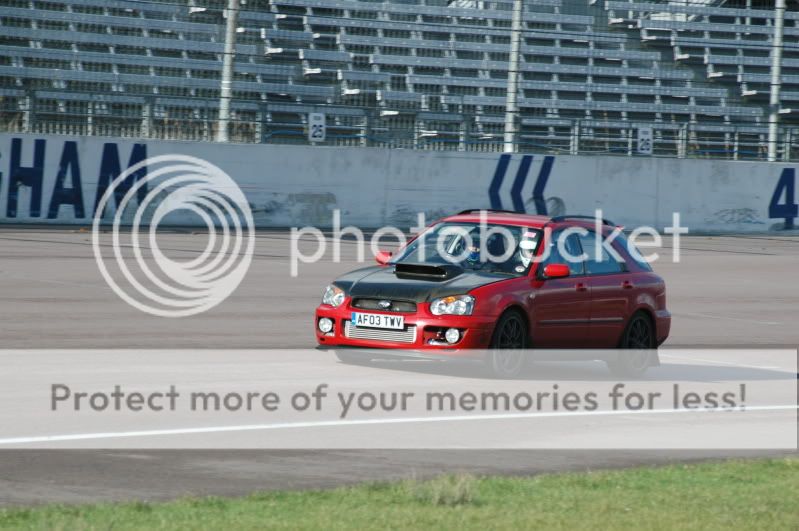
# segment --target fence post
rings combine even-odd
[[[580,121],[578,120],[573,123],[571,130],[570,147],[570,154],[575,155],[579,155],[580,129]]]
[[[94,122],[93,118],[94,110],[94,102],[90,100],[87,104],[87,109],[86,132],[86,136],[94,136]]]
[[[23,113],[23,132],[28,133],[34,132],[32,130],[35,118],[35,91],[26,92],[25,101],[25,109]]]
[[[793,132],[791,128],[783,128],[783,155],[782,159],[787,162],[791,160],[790,153],[791,148],[792,132]]]
[[[698,152],[700,138],[697,135],[697,131],[693,128],[691,123],[686,124],[687,129],[686,134],[688,141],[686,145],[686,158],[689,151],[688,147],[692,144],[694,148],[690,149],[690,150],[694,158],[698,158],[700,155]]]
[[[632,156],[633,154],[633,139],[634,131],[631,127],[627,129],[627,156]],[[640,126],[636,126],[636,131],[637,129]]]
[[[375,110],[371,109],[365,109],[364,112],[361,130],[361,134],[360,143],[361,147],[367,147],[371,145],[370,138],[372,134],[374,115]]]
[[[216,141],[221,142],[228,142],[230,133],[232,126],[229,107],[228,106],[227,116],[223,121],[219,116],[219,110],[215,122],[217,129],[215,132],[216,134]],[[210,122],[209,117],[213,111],[213,109],[209,107],[209,103],[206,99],[202,117],[202,130],[201,137],[203,141],[211,141],[213,126]],[[225,135],[220,136],[219,128],[224,127],[224,134]],[[222,140],[222,136],[225,138]]]
[[[266,120],[267,112],[267,103],[258,103],[258,110],[256,114],[256,132],[255,136],[256,140],[256,143],[264,143],[265,124]]]
[[[683,159],[686,157],[687,151],[687,137],[688,139],[687,130],[687,124],[683,124],[679,126],[678,132],[677,157]]]
[[[144,103],[142,107],[142,113],[141,134],[143,138],[151,138],[153,133],[152,129],[153,125],[153,97],[149,96],[144,99]]]
[[[471,131],[471,117],[465,114],[461,113],[462,118],[459,129],[459,140],[458,151],[467,151],[469,145],[468,143]]]
[[[271,139],[270,126],[271,116],[271,112],[269,106],[269,102],[263,104],[262,127],[262,143],[269,143]]]

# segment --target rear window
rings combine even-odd
[[[601,244],[597,245],[597,234],[589,231],[588,234],[580,234],[579,236],[582,248],[585,253],[588,257],[585,262],[586,273],[590,275],[603,274],[607,274],[621,272],[623,268],[622,264],[616,261]]]
[[[647,271],[652,271],[651,265],[643,259],[643,256],[635,245],[630,241],[622,231],[615,239],[615,244],[624,249],[634,262],[640,266],[643,269]]]

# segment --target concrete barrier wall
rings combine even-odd
[[[553,156],[516,154],[440,152],[378,149],[197,143],[81,137],[0,134],[0,223],[90,224],[98,197],[117,174],[139,160],[159,155],[180,154],[203,158],[223,169],[240,185],[251,204],[257,224],[263,227],[317,225],[330,227],[333,209],[340,209],[343,223],[366,227],[390,225],[409,226],[415,222],[417,212],[425,212],[429,219],[474,206],[513,209],[542,214],[591,214],[600,207],[605,216],[629,227],[644,224],[662,228],[671,224],[673,211],[681,213],[682,224],[694,231],[759,232],[783,228],[785,218],[796,217],[795,167],[789,164],[616,157]]]

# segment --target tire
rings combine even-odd
[[[343,363],[353,365],[368,365],[372,358],[354,353],[340,350],[336,350],[335,354],[339,360]]]
[[[491,341],[490,349],[487,355],[486,364],[489,371],[493,377],[505,379],[518,377],[526,365],[527,359],[524,350],[528,345],[529,339],[528,328],[525,317],[517,311],[508,311],[501,316],[495,328]]]
[[[637,312],[631,318],[622,336],[620,348],[631,352],[620,352],[616,360],[607,362],[608,367],[614,376],[625,378],[633,378],[642,376],[650,366],[654,366],[652,350],[656,348],[655,329],[650,317],[642,312]]]

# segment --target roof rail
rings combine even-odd
[[[558,222],[565,221],[571,219],[590,220],[594,220],[598,219],[594,216],[580,215],[563,215],[559,216],[551,217],[551,222]],[[604,225],[612,226],[616,226],[615,223],[605,218],[600,219]]]
[[[509,210],[496,209],[488,208],[477,208],[475,209],[467,209],[459,212],[455,215],[461,215],[474,213],[483,211],[496,213],[519,214],[524,214],[524,212],[521,212]]]

